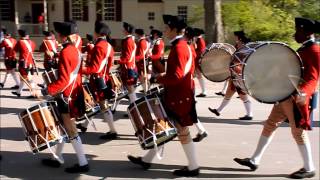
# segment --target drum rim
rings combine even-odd
[[[40,107],[44,108],[47,107],[51,107],[51,102],[49,101],[44,101],[42,102],[41,102],[28,108],[24,108],[26,109],[24,110],[19,114],[21,118],[24,118],[27,114],[28,116],[28,112],[26,111],[30,111],[30,114],[34,113],[36,109],[35,108],[40,106]]]
[[[286,47],[295,54],[298,59],[300,66],[300,73],[302,78],[303,76],[303,63],[301,59],[301,58],[298,53],[289,46],[286,44],[282,42],[277,42],[269,41],[263,42],[265,41],[261,41],[257,42],[251,42],[252,44],[255,43],[262,43],[255,48],[256,49],[257,49],[263,46],[273,44],[278,44]],[[255,97],[249,93],[247,85],[245,81],[243,80],[242,79],[245,89],[245,91],[253,98],[259,102],[267,104],[273,104],[281,102],[286,100],[291,97],[291,95],[296,91],[294,91],[287,96],[277,101],[264,101],[259,99]],[[245,65],[249,58],[253,53],[250,53],[245,59],[244,61]],[[244,79],[244,73],[242,73],[241,78]],[[243,68],[243,72],[245,71],[246,65]],[[251,43],[246,44],[247,45]]]
[[[131,112],[132,108],[134,106],[134,102],[137,106],[140,104],[144,101],[145,98],[149,99],[153,99],[160,98],[157,94],[153,93],[154,94],[149,94],[140,98],[129,105],[127,109],[128,109],[129,113]]]
[[[205,72],[204,74],[201,66],[202,64],[202,60],[206,53],[208,53],[212,48],[211,49],[212,44],[223,44],[223,45],[227,44],[227,46],[232,47],[233,47],[235,51],[233,53],[229,53],[227,50],[226,52],[231,55],[231,59],[230,64],[232,60],[232,57],[234,53],[236,50],[234,46],[228,43],[212,43],[211,45],[210,43],[210,48],[206,48],[205,52],[203,53],[202,54],[199,60],[199,66],[200,68],[199,68],[204,77],[208,80],[212,82],[223,82],[230,78],[231,76],[231,72],[230,75],[226,78],[225,79],[218,81],[219,80],[215,80],[215,81],[208,78],[209,77],[205,75]],[[226,48],[218,48],[221,49],[228,49]]]

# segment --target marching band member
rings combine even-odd
[[[89,171],[89,166],[86,158],[84,152],[81,139],[78,134],[76,126],[74,120],[74,118],[80,115],[84,110],[83,93],[81,75],[81,71],[79,71],[81,66],[81,57],[80,52],[71,41],[68,36],[75,33],[76,29],[74,24],[69,22],[54,22],[54,27],[58,34],[59,38],[63,44],[63,48],[60,53],[59,58],[58,69],[59,75],[58,79],[54,82],[48,85],[48,93],[52,96],[57,96],[61,93],[60,99],[57,99],[58,106],[63,122],[65,128],[70,139],[70,141],[77,155],[78,163],[71,167],[66,168],[65,171],[69,173],[76,173],[85,172]],[[48,159],[43,159],[42,162],[44,165],[52,167],[60,167],[64,162],[63,158],[62,153],[64,142],[62,142],[57,144],[56,153],[57,157]]]
[[[192,71],[193,56],[190,48],[183,36],[184,29],[186,24],[183,18],[179,16],[163,15],[163,19],[165,24],[165,35],[169,38],[172,45],[170,53],[168,57],[168,65],[166,74],[162,74],[153,80],[164,85],[165,90],[164,93],[164,106],[169,117],[172,117],[175,121],[175,125],[178,131],[178,136],[188,160],[188,166],[182,169],[173,171],[173,173],[178,176],[197,176],[200,170],[196,160],[195,147],[190,134],[188,126],[190,126],[197,121],[197,114],[195,106],[194,91],[194,84],[191,69]],[[152,148],[144,157],[136,157],[129,155],[128,158],[133,163],[141,165],[144,169],[148,169],[151,165],[151,162],[157,152]],[[161,145],[159,149],[164,148]]]
[[[132,35],[134,28],[131,24],[124,22],[123,25],[123,32],[125,36],[125,37],[122,41],[122,47],[120,61],[119,60],[121,77],[123,84],[127,87],[129,94],[128,94],[130,102],[130,103],[134,102],[136,99],[135,87],[133,86],[136,84],[138,75],[137,72],[135,60],[136,50],[136,45],[134,40],[134,36]]]
[[[16,84],[15,86],[11,87],[11,89],[18,89],[19,87],[19,83],[16,72],[15,72],[17,60],[16,59],[16,53],[14,50],[14,48],[17,42],[10,34],[6,32],[6,29],[3,29],[4,37],[3,41],[0,44],[0,49],[4,48],[5,52],[4,56],[5,60],[4,59],[6,69],[6,73],[4,79],[2,83],[0,83],[0,88],[3,88],[5,83],[7,79],[8,74],[11,74]]]
[[[31,95],[27,97],[30,98],[36,98],[35,85],[34,81],[33,81],[32,77],[34,73],[36,66],[33,55],[36,45],[33,41],[29,39],[29,36],[25,30],[20,29],[19,31],[18,29],[18,33],[20,36],[20,41],[19,39],[14,49],[14,50],[20,54],[19,59],[19,72],[21,76],[20,77],[20,85],[18,90],[17,91],[13,91],[12,94],[16,95],[18,97],[22,96],[21,95],[22,90],[26,81],[30,86]]]
[[[151,48],[151,55],[149,56],[152,62],[152,72],[156,74],[165,72],[165,64],[163,59],[164,53],[164,42],[162,38],[162,32],[158,30],[153,29],[151,32],[151,35],[153,39],[153,42]]]
[[[203,36],[202,38],[202,34],[204,34],[204,32],[203,30],[198,28],[194,28],[195,38],[196,48],[195,48],[197,56],[196,55],[195,66],[195,75],[199,82],[201,89],[201,93],[196,96],[197,97],[206,97],[206,96],[205,80],[201,72],[200,67],[200,60],[201,56],[206,49],[206,45]]]
[[[229,79],[227,91],[225,95],[223,100],[220,105],[217,109],[208,108],[211,112],[218,116],[220,116],[220,112],[229,104],[230,100],[236,91],[239,94],[240,98],[243,102],[246,110],[246,115],[242,117],[239,117],[240,120],[252,120],[253,118],[252,105],[248,95],[239,88],[237,88],[233,83],[233,81],[230,77]],[[237,50],[242,48],[243,47],[249,42],[250,42],[250,39],[248,39],[243,31],[235,31],[234,34],[236,39],[236,43],[235,47]]]
[[[195,32],[194,28],[190,27],[187,27],[185,30],[185,37],[187,40],[190,47],[192,51],[193,56],[193,60],[194,60],[192,64],[191,72],[193,73],[192,76],[194,76],[196,66],[196,62],[195,62],[197,55],[195,48],[196,45],[194,41],[195,33]],[[195,142],[199,142],[203,140],[208,135],[205,129],[199,119],[198,118],[196,123],[194,123],[198,131],[198,132],[195,138],[193,138],[194,143]]]
[[[107,122],[109,127],[110,131],[100,137],[102,139],[111,140],[117,138],[117,132],[115,128],[113,119],[113,115],[109,107],[108,102],[105,97],[105,93],[102,89],[106,87],[101,87],[100,83],[96,83],[99,81],[107,82],[107,79],[105,77],[109,75],[111,67],[113,63],[114,50],[111,44],[107,41],[107,37],[110,36],[111,32],[109,28],[105,23],[97,21],[95,24],[95,33],[96,43],[92,51],[89,61],[87,61],[86,66],[82,68],[82,73],[90,76],[90,86],[93,90],[93,94],[95,99],[99,104],[103,113],[103,117],[105,122]]]
[[[298,86],[296,95],[294,94],[286,100],[274,105],[272,110],[268,118],[265,122],[257,147],[252,157],[243,159],[235,158],[234,160],[241,165],[250,167],[249,168],[253,171],[257,169],[263,154],[265,150],[270,143],[276,129],[283,121],[288,120],[291,128],[291,133],[299,148],[304,163],[303,168],[293,173],[288,177],[296,179],[310,178],[315,176],[315,169],[312,157],[310,140],[309,139],[306,130],[311,130],[310,109],[310,99],[316,88],[319,81],[320,69],[320,48],[319,44],[315,43],[314,36],[315,31],[320,33],[319,22],[310,19],[302,18],[295,18],[296,31],[294,35],[296,42],[303,44],[297,51],[301,58],[304,66],[302,79]]]
[[[92,52],[94,48],[94,37],[90,34],[86,34],[86,37],[88,41],[86,45],[86,47],[85,45],[82,49],[82,53],[88,52],[87,53],[86,60],[87,62],[90,61]]]
[[[45,36],[41,45],[40,46],[40,51],[43,52],[44,52],[44,67],[46,71],[50,71],[52,69],[50,68],[57,69],[57,52],[58,44],[54,38],[53,37],[51,32],[49,31],[43,31],[43,33]]]
[[[135,59],[139,77],[140,81],[142,84],[142,85],[144,92],[147,92],[147,86],[148,82],[147,73],[147,63],[146,58],[149,47],[148,42],[146,39],[145,34],[143,29],[137,29],[136,28],[135,33],[138,39],[136,53]]]
[[[69,35],[69,37],[70,41],[74,44],[77,49],[81,52],[82,48],[82,39],[80,35],[77,33],[79,33],[78,31],[78,27],[76,21],[72,20],[70,21],[69,22],[75,25],[75,30],[73,34]]]

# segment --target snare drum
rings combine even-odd
[[[76,118],[76,121],[82,121],[87,119],[99,113],[101,110],[100,106],[95,102],[92,94],[89,87],[88,83],[84,83],[82,84],[83,88],[84,97],[85,107],[85,114],[84,114],[81,116]]]
[[[58,79],[58,69],[52,69],[49,71],[44,71],[44,74],[43,72],[42,77],[44,81],[47,85],[54,82]]]
[[[257,100],[263,103],[276,103],[284,100],[291,96],[292,93],[295,92],[302,75],[302,63],[300,58],[297,53],[286,44],[278,42],[256,42],[254,43],[248,43],[245,47],[241,48],[234,53],[230,67],[231,75],[234,85],[240,88],[245,92]]]
[[[68,138],[67,134],[65,130],[60,122],[61,117],[57,109],[56,103],[53,101],[44,101],[27,109],[19,114],[19,118],[22,125],[23,130],[27,140],[28,140],[32,153],[37,153],[48,148],[55,145],[63,140]]]
[[[156,147],[154,146],[159,146],[168,142],[176,137],[177,133],[176,129],[173,124],[168,118],[165,111],[159,98],[156,94],[151,94],[153,95],[148,95],[139,99],[133,103],[130,104],[127,110],[132,124],[135,130],[135,135],[137,136],[141,146],[144,149],[150,149]]]
[[[117,99],[121,99],[125,97],[128,93],[128,91],[124,85],[120,77],[120,74],[117,72],[111,72],[109,75],[111,82],[113,91],[114,91],[116,95],[115,97],[116,101]]]
[[[200,69],[203,75],[209,80],[213,82],[220,82],[224,81],[230,77],[229,65],[231,61],[232,57],[232,55],[235,51],[236,50],[232,45],[225,43],[212,43],[209,48],[207,48],[200,59]]]
[[[151,89],[146,92],[147,95],[157,94],[159,97],[163,95],[164,91],[164,90],[163,86],[158,86],[156,87],[155,87]]]

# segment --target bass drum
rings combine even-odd
[[[300,58],[297,53],[286,44],[278,42],[256,42],[252,43],[249,43],[235,52],[230,66],[231,75],[234,85],[240,88],[245,92],[260,102],[272,104],[285,100],[294,93],[301,79],[303,66]]]
[[[206,50],[203,54],[200,60],[200,68],[203,75],[209,80],[213,82],[220,82],[224,81],[230,77],[229,65],[231,61],[233,53],[236,51],[235,47],[227,43],[212,43]]]

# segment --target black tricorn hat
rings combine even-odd
[[[54,22],[53,25],[54,23],[54,28],[56,32],[60,33],[61,35],[66,36],[77,33],[77,28],[76,24],[69,22]]]
[[[161,31],[154,29],[149,33],[153,36],[155,34],[156,34],[160,37],[162,37],[163,33]]]
[[[195,35],[195,28],[189,27],[188,26],[185,30],[185,36],[190,39],[194,37]]]
[[[111,34],[111,30],[110,30],[109,26],[101,21],[96,21],[95,24],[95,31],[97,34],[109,36]]]
[[[166,15],[163,15],[163,20],[165,25],[166,24],[171,28],[178,28],[176,29],[181,30],[187,27],[187,25],[184,18],[182,16],[178,16],[168,15],[164,14]]]
[[[93,41],[93,35],[89,34],[86,34],[86,37],[88,41]]]
[[[43,31],[43,35],[47,36],[51,36],[52,34],[52,32],[50,31]]]
[[[296,28],[301,28],[306,31],[313,32],[313,33],[315,32],[319,32],[320,30],[319,26],[319,22],[311,19],[300,17],[296,17],[295,20],[295,24]]]
[[[200,36],[200,35],[204,34],[204,30],[199,28],[194,28],[194,32],[195,36]]]
[[[139,35],[144,35],[145,34],[143,29],[135,29],[135,33]]]
[[[126,22],[123,23],[123,27],[128,33],[132,33],[134,29],[134,26]]]
[[[26,30],[22,29],[20,29],[19,28],[18,33],[21,37],[25,37],[27,34]]]

